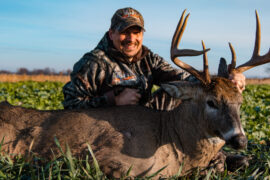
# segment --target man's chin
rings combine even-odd
[[[123,52],[123,53],[126,57],[130,58],[134,57],[137,53],[138,52],[125,52],[127,51]]]

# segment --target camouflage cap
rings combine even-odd
[[[118,30],[120,33],[129,27],[134,26],[138,26],[142,28],[144,31],[144,20],[141,14],[136,10],[130,7],[125,8],[119,9],[118,9],[113,16],[111,20],[111,29]]]

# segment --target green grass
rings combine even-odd
[[[244,101],[242,106],[241,119],[244,129],[249,140],[247,149],[237,152],[251,158],[249,167],[243,170],[239,170],[235,172],[227,172],[226,169],[224,173],[215,173],[210,169],[206,175],[199,175],[199,171],[194,171],[192,175],[183,177],[180,179],[270,179],[270,106],[270,85],[249,85],[244,92]],[[0,155],[0,179],[107,179],[103,173],[99,170],[98,162],[93,159],[91,147],[89,145],[89,155],[84,159],[76,159],[71,154],[69,148],[58,157],[49,162],[44,163],[44,161],[36,157],[22,157],[18,156],[14,158],[4,154]],[[20,105],[28,108],[45,109],[43,110],[54,109],[63,109],[61,102],[63,99],[62,89],[63,83],[51,82],[20,82],[18,83],[0,83],[0,101],[6,100],[15,105]],[[224,151],[235,152],[228,147],[225,147]],[[55,142],[61,150],[61,146],[56,139]],[[175,176],[170,179],[177,179]],[[129,175],[128,171],[125,178]],[[133,171],[131,166],[130,171]],[[1,150],[1,142],[0,147]]]
[[[0,102],[6,100],[10,103],[14,105],[20,105],[27,108],[33,108],[41,110],[63,109],[63,105],[60,103],[62,102],[64,98],[62,92],[62,88],[64,84],[60,82],[38,82],[26,81],[28,82],[24,82],[12,83],[4,82],[0,83]]]

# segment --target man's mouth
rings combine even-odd
[[[126,44],[124,47],[127,49],[131,50],[135,48],[137,46],[133,43],[128,43],[130,44]]]
[[[123,42],[122,45],[126,48],[124,49],[131,50],[132,50],[136,48],[138,43],[134,42]]]

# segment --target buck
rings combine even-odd
[[[259,56],[260,38],[260,22],[256,11],[257,28],[254,52],[251,59],[246,63],[236,68],[236,60],[233,48],[230,43],[232,55],[232,61],[229,72],[225,60],[221,60],[218,77],[210,77],[208,70],[207,51],[203,45],[203,51],[183,50],[177,48],[183,34],[189,15],[185,16],[185,10],[181,17],[172,40],[171,51],[171,58],[175,64],[189,72],[199,80],[198,82],[171,82],[160,87],[173,98],[180,98],[182,103],[172,111],[158,111],[138,106],[127,106],[81,110],[65,110],[41,111],[13,106],[4,102],[0,104],[0,139],[3,139],[2,148],[3,152],[15,154],[27,154],[29,150],[38,156],[52,158],[51,148],[56,153],[58,149],[54,142],[55,136],[61,144],[68,144],[73,155],[80,157],[85,157],[87,153],[87,144],[90,144],[101,168],[106,175],[116,178],[122,177],[132,165],[131,176],[141,177],[149,175],[163,168],[159,175],[168,177],[176,174],[182,166],[181,175],[185,175],[195,168],[204,168],[208,166],[210,161],[216,158],[221,148],[226,143],[237,149],[246,148],[247,140],[243,129],[241,125],[239,112],[242,101],[242,96],[233,82],[228,79],[230,73],[243,72],[253,67],[270,62],[270,51],[263,56]],[[204,59],[204,71],[200,72],[176,57],[183,56],[196,56],[203,54]]]

